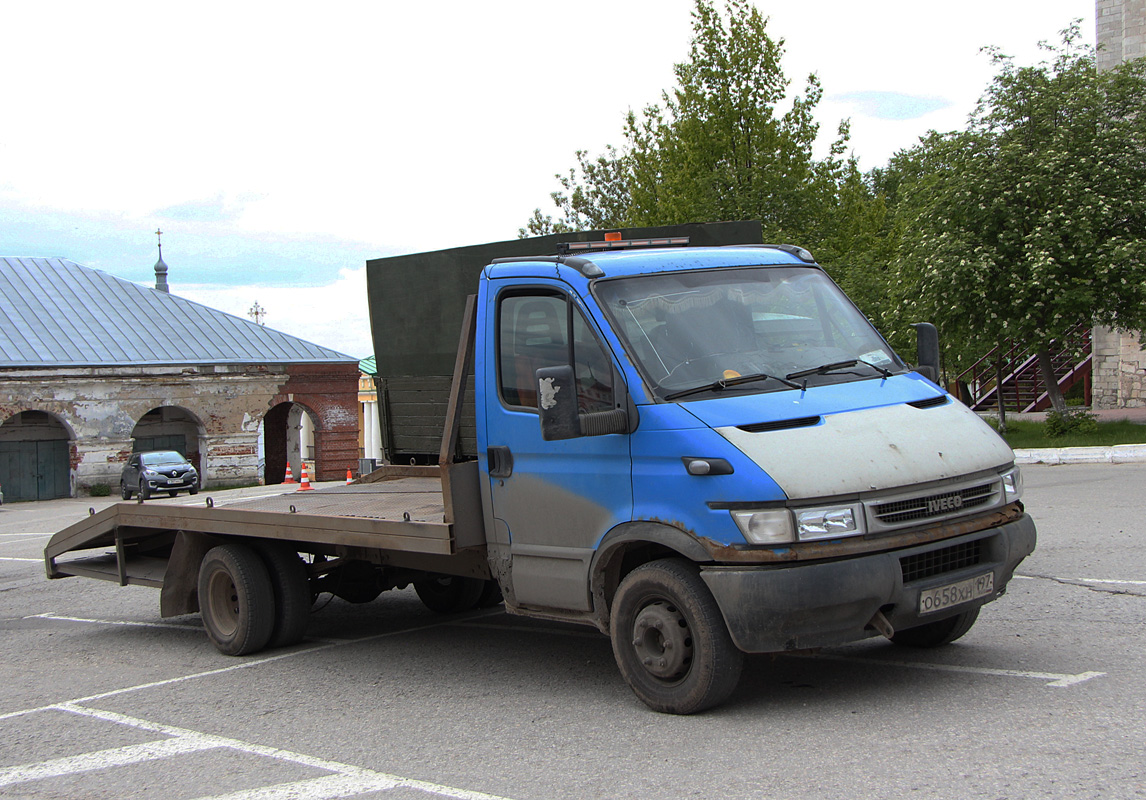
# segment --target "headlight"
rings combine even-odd
[[[159,473],[157,471],[150,469],[144,469],[142,474],[146,477],[151,478],[159,477]]]
[[[1004,499],[1006,503],[1016,502],[1022,494],[1022,481],[1020,469],[1016,467],[1002,475],[1002,479],[1004,491]]]
[[[786,509],[768,509],[766,510],[734,510],[730,512],[734,520],[747,541],[753,544],[780,544],[791,543],[794,539],[791,513]]]
[[[811,509],[796,511],[797,537],[802,541],[824,539],[860,535],[864,533],[862,510],[854,506]]]

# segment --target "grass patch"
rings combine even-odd
[[[1120,444],[1146,443],[1146,425],[1131,422],[1123,420],[1097,423],[1097,430],[1092,433],[1069,433],[1054,437],[1047,436],[1045,423],[1032,421],[1016,421],[1008,420],[1007,430],[1003,437],[1013,449],[1021,449],[1104,446]]]

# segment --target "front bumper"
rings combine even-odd
[[[1017,520],[995,527],[918,546],[833,561],[771,567],[718,566],[702,568],[701,575],[717,601],[736,646],[746,652],[772,652],[838,645],[878,635],[870,621],[881,611],[894,629],[904,629],[944,618],[991,601],[1003,593],[1018,564],[1035,549],[1036,535],[1033,520],[1025,513]],[[964,604],[921,616],[918,611],[921,592],[989,572],[994,574],[993,593]],[[904,580],[905,564],[909,566],[908,581]]]
[[[184,476],[175,478],[161,477],[154,479],[145,479],[150,489],[154,491],[163,491],[189,489],[196,486],[198,482],[198,476],[189,474]]]

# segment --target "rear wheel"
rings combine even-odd
[[[942,646],[959,639],[971,629],[978,617],[981,608],[977,607],[970,610],[938,621],[907,629],[897,631],[891,636],[891,641],[898,645],[920,648],[932,648]]]
[[[482,608],[489,608],[501,604],[504,599],[500,586],[496,580],[491,579],[484,581],[483,591],[477,602],[477,607]]]
[[[674,559],[665,559],[642,565],[627,575],[620,584],[611,609],[611,638],[615,657],[622,675],[638,697],[653,710],[677,714],[691,714],[719,705],[735,690],[743,664],[743,655],[733,643],[716,602],[693,565]]]
[[[486,587],[486,582],[478,579],[455,576],[443,576],[414,582],[414,587],[420,599],[426,607],[437,613],[447,614],[465,611],[478,607]]]
[[[288,547],[271,542],[257,544],[257,549],[266,567],[272,588],[276,612],[273,628],[267,647],[280,647],[296,644],[304,638],[308,624],[312,598],[310,585],[306,567],[299,555]]]
[[[262,649],[270,639],[276,621],[274,595],[270,578],[262,560],[251,548],[238,544],[227,544],[212,548],[205,556],[199,569],[198,594],[201,613],[208,637],[219,651],[228,655],[245,655]]]

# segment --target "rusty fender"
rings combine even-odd
[[[1016,502],[990,513],[965,519],[951,521],[898,533],[776,546],[736,546],[724,545],[705,537],[696,538],[711,556],[712,561],[722,564],[788,563],[846,557],[921,545],[996,527],[1018,520],[1023,516],[1022,502]]]

